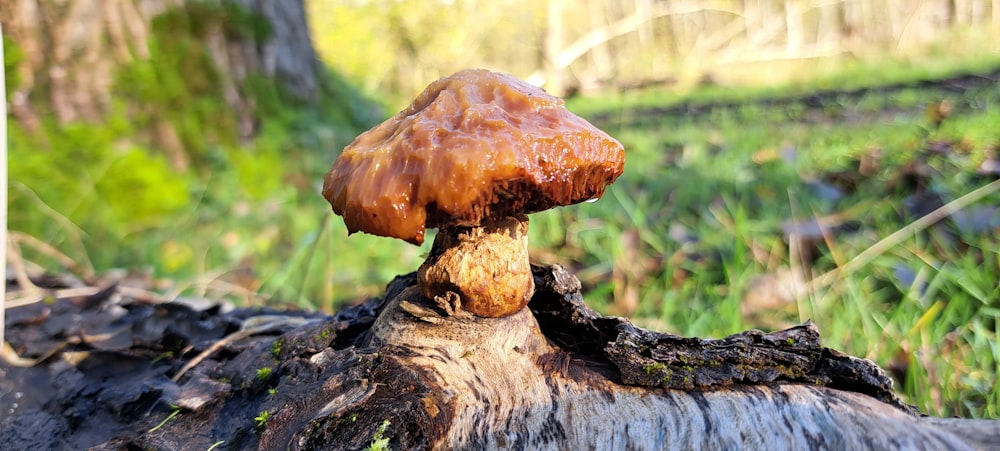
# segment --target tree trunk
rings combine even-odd
[[[244,53],[249,55],[248,59],[255,62],[265,75],[275,77],[287,89],[299,99],[309,101],[316,99],[320,89],[319,76],[319,62],[313,47],[307,24],[303,1],[235,0],[248,10],[265,18],[271,26],[270,38],[261,45],[248,41],[238,42]]]
[[[114,287],[46,304],[36,303],[9,312],[10,340],[21,356],[43,358],[31,367],[0,366],[0,441],[17,449],[65,448],[126,449],[353,449],[384,443],[395,449],[692,449],[770,448],[785,449],[976,449],[1000,444],[1000,421],[923,418],[893,396],[888,378],[874,364],[821,347],[815,328],[808,324],[772,334],[751,331],[718,340],[686,338],[643,330],[620,318],[603,317],[584,306],[577,279],[558,266],[534,269],[537,291],[528,308],[506,318],[477,318],[446,300],[430,301],[420,296],[413,273],[390,283],[385,297],[346,309],[332,317],[256,311],[221,312],[218,306],[122,299]]]
[[[41,118],[51,114],[62,125],[78,121],[98,122],[111,113],[123,81],[118,74],[123,67],[155,57],[150,46],[155,40],[154,20],[169,13],[177,15],[184,28],[168,30],[172,39],[193,38],[209,58],[211,67],[194,66],[194,62],[184,60],[185,66],[169,69],[189,72],[181,76],[193,79],[211,79],[216,84],[205,91],[219,91],[238,125],[238,138],[248,139],[257,132],[256,102],[247,86],[250,77],[256,75],[272,80],[293,96],[308,103],[320,97],[320,69],[310,38],[302,1],[228,0],[193,1],[177,0],[77,0],[66,2],[34,0],[6,0],[0,11],[0,17],[8,39],[16,45],[23,56],[16,66],[16,83],[10,96],[12,117],[28,131],[38,130]],[[155,147],[163,149],[177,169],[186,169],[190,156],[173,123],[161,112],[153,112],[149,131]],[[132,97],[124,100],[131,110],[147,112],[168,106],[151,106],[143,99]],[[158,45],[163,48],[180,47],[179,41],[161,39]],[[173,108],[186,107],[185,99],[171,99]]]

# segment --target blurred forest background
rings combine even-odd
[[[594,307],[679,333],[721,336],[751,326],[769,327],[814,318],[832,346],[889,364],[916,404],[935,413],[996,416],[999,411],[997,330],[1000,326],[999,198],[993,193],[964,219],[911,239],[841,274],[836,272],[878,240],[997,177],[1000,140],[1000,0],[316,0],[271,2],[264,0],[1,0],[10,131],[10,236],[14,255],[31,271],[71,272],[91,284],[124,279],[168,294],[235,299],[247,304],[332,309],[379,292],[393,276],[415,270],[427,249],[379,237],[348,234],[319,194],[322,176],[354,136],[402,108],[429,82],[463,68],[480,67],[511,73],[569,99],[569,106],[622,140],[628,150],[626,173],[601,202],[532,215],[532,256],[540,263],[562,263],[578,271]]]
[[[867,0],[687,0],[475,1],[308,1],[310,22],[321,57],[370,93],[407,98],[435,79],[466,67],[487,67],[513,73],[556,94],[652,86],[688,88],[702,83],[739,84],[775,84],[808,80],[851,64],[895,58],[928,60],[943,56],[973,55],[995,50],[992,40],[1000,27],[1000,2],[993,0]]]

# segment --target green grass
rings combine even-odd
[[[916,234],[868,263],[782,308],[742,312],[744,297],[757,277],[796,267],[781,227],[787,219],[834,215],[853,224],[854,232],[835,232],[817,244],[804,271],[818,275],[836,268],[918,217],[904,205],[919,193],[934,194],[946,203],[995,179],[974,173],[987,154],[1000,148],[1000,88],[995,84],[958,93],[929,87],[833,97],[817,108],[790,99],[779,109],[752,95],[737,101],[708,100],[701,94],[675,99],[673,104],[704,108],[694,115],[660,115],[638,102],[618,106],[582,99],[589,114],[627,146],[627,172],[600,202],[572,208],[576,214],[561,211],[535,215],[534,247],[562,246],[557,253],[572,256],[588,289],[587,302],[603,312],[628,313],[639,322],[686,335],[721,336],[751,327],[769,328],[811,319],[817,323],[828,346],[875,360],[899,377],[897,387],[909,401],[930,414],[993,417],[1000,415],[997,375],[1000,364],[996,335],[1000,302],[997,221],[979,230],[963,230],[950,221]],[[832,179],[834,174],[855,179],[856,187],[835,200],[819,194],[815,181]],[[937,127],[930,122],[925,107],[945,101],[956,110]],[[858,160],[878,149],[881,168],[864,176],[858,173]],[[995,193],[970,208],[999,218],[1000,195]],[[547,227],[564,227],[566,238],[552,241],[558,233]],[[547,214],[561,216],[561,221],[537,218]],[[898,275],[902,272],[916,274],[914,281]],[[941,152],[927,150],[943,142]]]
[[[974,57],[966,56],[952,57],[944,53],[938,55],[910,58],[890,57],[865,59],[843,58],[818,61],[801,68],[804,79],[799,82],[767,84],[768,67],[739,69],[762,73],[738,85],[705,83],[692,87],[678,87],[674,89],[653,89],[610,92],[604,95],[575,98],[571,102],[574,112],[586,116],[611,112],[628,114],[629,110],[647,107],[667,108],[686,103],[736,103],[767,99],[792,97],[832,91],[848,91],[890,85],[910,83],[921,80],[936,80],[964,74],[973,74],[991,70],[1000,65],[1000,55],[990,54],[978,54]],[[778,75],[786,79],[789,68],[777,68]],[[834,66],[825,70],[815,65]],[[871,97],[870,101],[881,101],[876,97]]]

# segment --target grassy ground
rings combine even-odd
[[[602,201],[535,218],[536,243],[574,261],[590,293],[588,303],[606,312],[628,314],[654,327],[689,335],[724,335],[749,327],[771,328],[808,319],[816,322],[829,346],[872,359],[893,372],[909,402],[932,414],[997,417],[1000,411],[997,376],[1000,360],[996,334],[1000,320],[1000,211],[996,183],[985,198],[926,230],[902,233],[899,244],[867,250],[929,212],[997,179],[997,173],[984,174],[1000,149],[1000,90],[995,69],[991,81],[975,83],[976,77],[948,83],[924,83],[912,88],[901,86],[839,93],[795,90],[767,95],[716,92],[673,99],[638,93],[614,98],[570,103],[622,140],[629,152],[626,173]],[[810,278],[844,267],[848,268],[810,284]]]

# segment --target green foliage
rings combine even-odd
[[[207,151],[214,145],[234,145],[237,139],[237,118],[227,105],[220,75],[207,46],[202,42],[206,31],[202,21],[210,20],[213,16],[199,17],[186,8],[168,11],[153,20],[153,33],[149,40],[150,58],[138,58],[119,70],[115,84],[117,94],[130,105],[129,113],[136,128],[153,137],[158,136],[158,131],[169,126],[176,130],[183,151],[187,153],[195,167],[203,167],[207,162]]]
[[[544,21],[545,3],[513,4],[508,1],[457,0],[434,5],[420,0],[374,0],[362,2],[307,1],[306,5],[317,53],[337,71],[358,82],[367,94],[383,96],[394,108],[407,104],[424,86],[440,76],[470,67],[502,67],[510,73],[530,73],[538,61],[537,43],[541,36],[541,25]],[[442,23],[442,17],[455,24],[475,24],[475,26],[447,26]]]
[[[2,41],[5,84],[6,91],[8,98],[13,91],[20,85],[20,75],[17,68],[22,62],[25,57],[23,50],[19,45],[6,35],[4,35]]]
[[[284,165],[282,160],[276,152],[258,151],[251,149],[236,148],[228,153],[228,162],[229,168],[221,168],[215,173],[222,173],[228,170],[233,172],[236,176],[239,190],[245,193],[251,201],[265,200],[271,194],[280,192],[284,181],[280,175],[284,172]]]
[[[804,70],[808,78],[799,83],[775,85],[754,85],[734,87],[725,85],[705,84],[684,90],[632,90],[609,93],[605,95],[575,98],[571,101],[574,111],[585,116],[612,111],[627,115],[632,111],[647,107],[666,109],[688,103],[697,105],[714,104],[737,104],[765,100],[800,97],[831,91],[841,91],[868,88],[899,84],[912,84],[922,80],[935,80],[967,74],[978,74],[987,72],[1000,65],[1000,55],[988,54],[973,58],[954,58],[950,57],[930,58],[920,64],[904,59],[885,58],[872,60],[836,60],[837,70],[826,72],[811,72]],[[864,98],[868,102],[874,102],[870,107],[879,103],[892,102],[894,106],[925,100],[916,88],[906,94],[890,98],[874,95]],[[803,111],[800,105],[790,105],[787,109],[771,110],[770,114],[786,115],[791,119]]]
[[[161,223],[188,206],[191,178],[173,171],[160,155],[144,149],[120,144],[120,137],[130,133],[131,129],[114,120],[101,125],[77,124],[61,127],[45,120],[42,133],[29,134],[15,125],[11,126],[9,167],[12,183],[9,220],[11,229],[29,232],[50,243],[57,245],[84,230],[96,241],[118,236]]]
[[[189,180],[177,176],[176,172],[161,154],[154,154],[144,149],[130,148],[113,157],[108,165],[104,176],[95,182],[96,193],[105,203],[104,208],[109,209],[110,222],[114,224],[127,224],[132,228],[144,228],[153,227],[189,204]]]
[[[256,429],[261,430],[265,428],[268,420],[272,414],[267,410],[262,410],[254,419],[254,424]]]
[[[284,344],[284,338],[277,338],[273,343],[271,349],[271,353],[274,358],[279,358]]]
[[[757,2],[720,2],[695,14],[657,14],[666,5],[606,0],[588,0],[582,8],[568,2],[457,0],[431,2],[416,0],[383,0],[349,1],[306,0],[307,15],[320,59],[359,83],[366,92],[386,98],[394,108],[403,106],[432,80],[469,67],[490,68],[537,80],[554,62],[568,83],[586,90],[600,89],[603,83],[623,85],[664,82],[682,89],[703,84],[717,84],[715,92],[754,86],[801,83],[817,89],[887,83],[901,72],[933,74],[959,60],[996,59],[998,31],[986,8],[959,19],[910,16],[905,3],[883,2],[875,9],[862,2],[838,2],[834,5],[804,7],[805,15],[791,11],[795,1],[770,1],[763,15]],[[909,17],[904,26],[886,26],[887,17]],[[828,81],[824,85],[809,82],[818,76]],[[751,21],[733,20],[742,17],[757,17]],[[868,78],[855,77],[862,71]]]
[[[365,451],[386,451],[391,449],[389,445],[390,442],[390,438],[384,436],[385,432],[390,424],[389,420],[384,420],[379,426],[373,436],[372,441]]]
[[[251,39],[255,42],[260,43],[265,41],[273,34],[273,28],[266,18],[249,10],[235,1],[229,0],[220,1],[187,1],[183,8],[169,10],[154,19],[154,26],[159,27],[159,31],[178,30],[186,31],[199,36],[206,34],[211,29],[217,27],[221,29],[227,38],[240,40]]]
[[[230,37],[252,34],[259,40],[268,37],[271,28],[233,2],[203,2],[168,11],[154,19],[149,44],[149,58],[137,58],[114,74],[113,109],[102,124],[76,123],[61,125],[46,117],[31,133],[13,122],[10,130],[11,229],[28,233],[96,267],[150,267],[159,276],[191,278],[208,268],[233,268],[241,264],[259,271],[264,284],[283,271],[291,255],[309,248],[303,237],[315,232],[326,210],[315,183],[330,166],[336,152],[381,116],[381,111],[334,74],[321,78],[322,94],[308,103],[294,99],[273,80],[258,74],[248,74],[244,93],[256,109],[233,111],[222,96],[221,76],[203,40],[209,30],[220,29]],[[252,141],[241,140],[237,124],[247,116],[261,125]],[[277,279],[274,291],[296,300],[301,292],[285,278]],[[176,156],[185,159],[191,170],[178,170]],[[30,257],[45,263],[45,257],[28,251]],[[178,138],[172,143],[163,137],[172,133]],[[276,216],[279,209],[297,213]],[[17,47],[5,40],[13,56]]]

